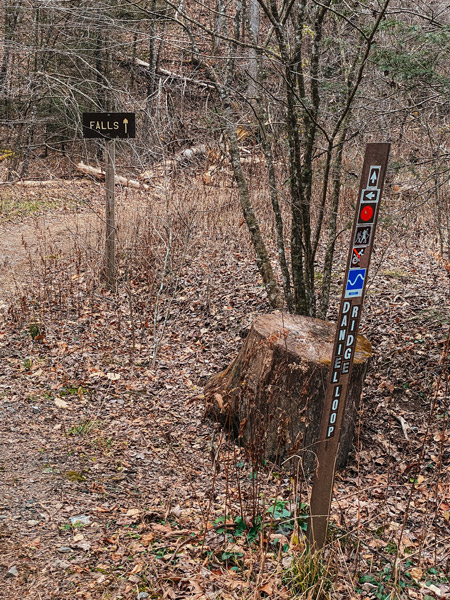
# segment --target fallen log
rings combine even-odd
[[[193,164],[197,161],[203,158],[206,158],[209,152],[209,147],[205,144],[200,144],[200,145],[185,149],[177,153],[173,158],[164,160],[156,165],[153,169],[145,171],[139,175],[139,179],[146,181],[150,181],[165,176],[173,174],[177,168],[183,168]]]
[[[95,177],[95,178],[103,181],[105,178],[105,171],[99,168],[80,162],[76,166],[79,171],[85,174]],[[129,179],[119,175],[115,175],[115,184],[133,188],[140,189],[149,190],[150,186],[142,182],[135,180]]]
[[[76,166],[76,168],[80,171],[85,174],[90,175],[98,179],[104,180],[105,178],[105,171],[99,168],[91,166],[86,164],[81,161]]]
[[[159,67],[155,70],[157,75],[165,77],[169,79],[178,80],[185,83],[208,89],[216,89],[216,87],[213,83],[204,81],[197,80],[179,73],[173,72],[163,68]],[[138,58],[136,58],[121,56],[119,59],[119,63],[125,66],[131,66],[137,68],[143,77],[150,78],[150,65],[149,63]]]
[[[50,187],[58,187],[70,185],[84,185],[89,182],[83,180],[79,180],[75,179],[71,180],[59,179],[53,179],[51,180],[28,180],[5,182],[0,182],[0,186],[13,186],[29,188]]]
[[[335,333],[335,324],[309,317],[279,313],[259,316],[254,322],[239,354],[226,370],[212,377],[205,386],[206,414],[226,427],[249,451],[251,458],[259,460],[268,459],[279,462],[288,457],[300,457],[304,472],[310,472],[315,466],[314,446],[318,438]],[[363,382],[371,352],[371,346],[368,340],[362,336],[358,336],[337,464],[339,468],[345,464],[352,445],[354,426],[362,392]]]

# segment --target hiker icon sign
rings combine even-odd
[[[367,225],[365,226],[358,226],[356,229],[354,243],[355,246],[368,246],[370,242],[372,229],[372,225]]]
[[[350,269],[348,275],[346,286],[345,294],[345,298],[351,298],[360,297],[362,294],[366,273],[366,269]]]

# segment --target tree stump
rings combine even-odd
[[[206,414],[222,423],[249,451],[253,459],[267,459],[278,462],[290,456],[300,456],[305,473],[311,472],[315,465],[314,447],[318,438],[327,381],[329,374],[336,324],[309,317],[279,313],[259,316],[254,322],[242,348],[237,357],[225,371],[212,377],[205,386]],[[344,418],[337,467],[342,467],[346,461],[351,448],[357,411],[359,407],[365,373],[372,351],[370,341],[359,335],[357,341],[347,403]]]

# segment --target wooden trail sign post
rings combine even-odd
[[[339,447],[341,430],[349,383],[353,364],[354,354],[375,233],[390,147],[388,143],[369,143],[366,148],[359,192],[359,199],[354,221],[346,271],[345,282],[340,306],[330,370],[317,448],[317,466],[314,477],[310,505],[310,514],[307,533],[310,546],[317,550],[322,549],[325,543],[332,498],[336,461]]]
[[[106,206],[105,274],[106,283],[110,289],[114,289],[116,268],[115,257],[115,239],[116,235],[115,220],[115,138],[135,138],[135,113],[83,113],[83,137],[105,139],[105,157],[106,161],[105,172]]]

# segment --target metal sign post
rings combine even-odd
[[[106,229],[105,252],[105,278],[107,285],[110,289],[114,289],[115,285],[116,262],[115,257],[115,165],[115,139],[105,141],[105,148],[106,162],[105,175],[106,197]]]
[[[325,543],[332,498],[336,462],[339,448],[341,429],[352,369],[358,331],[371,256],[390,147],[388,143],[370,143],[366,148],[359,193],[359,199],[354,221],[345,279],[338,319],[329,379],[328,380],[317,450],[317,466],[314,477],[310,505],[310,514],[307,534],[310,545],[317,550],[323,549]]]
[[[135,113],[82,113],[83,136],[89,139],[96,138],[105,139],[106,166],[105,171],[106,205],[105,275],[106,283],[110,289],[114,289],[116,268],[115,253],[115,238],[116,234],[115,223],[115,138],[135,138]]]

